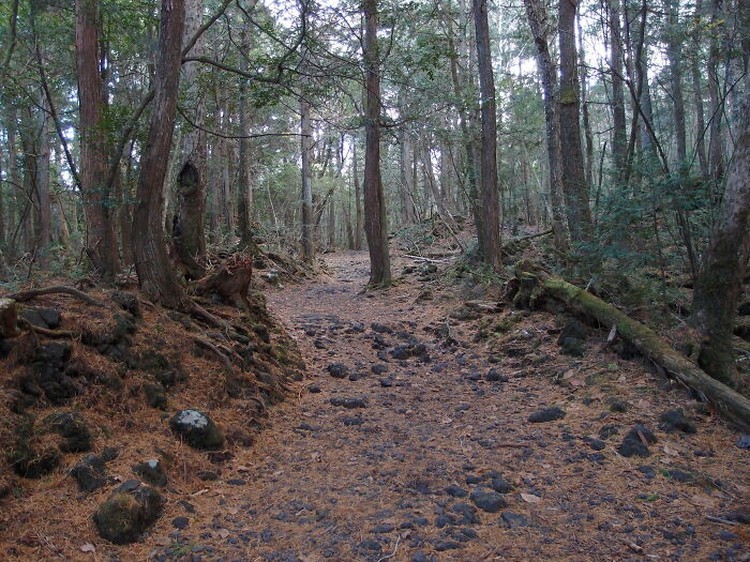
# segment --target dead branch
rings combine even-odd
[[[86,303],[94,306],[103,307],[104,303],[77,289],[67,286],[60,285],[58,286],[52,286],[44,288],[28,290],[6,295],[7,298],[22,302],[27,301],[39,296],[58,293],[67,294],[81,300]]]
[[[73,332],[64,330],[54,330],[33,325],[30,322],[23,318],[18,318],[18,325],[38,335],[41,335],[52,338],[64,338],[75,339],[80,335]]]
[[[219,348],[209,341],[196,336],[194,336],[193,340],[198,346],[208,350],[215,354],[221,361],[226,369],[229,371],[233,371],[234,367],[230,359]]]

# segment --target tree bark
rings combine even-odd
[[[583,153],[581,143],[580,120],[580,96],[577,66],[577,53],[575,37],[575,16],[579,0],[559,0],[558,23],[560,58],[560,93],[559,97],[560,137],[561,150],[564,154],[562,161],[562,179],[565,196],[568,225],[572,241],[578,243],[591,241],[593,233],[593,221],[589,204],[588,189],[585,178]]]
[[[313,151],[314,141],[310,113],[310,102],[303,97],[300,101],[301,138],[300,136],[302,187],[302,255],[303,261],[309,264],[313,264],[315,260],[315,244],[314,240],[315,230],[315,223],[313,215],[312,170]]]
[[[624,62],[622,32],[620,16],[621,7],[619,0],[608,0],[607,5],[608,9],[610,38],[610,71],[612,83],[612,98],[611,102],[613,119],[612,148],[615,182],[619,187],[627,176],[625,167],[627,160],[626,121],[623,78],[624,72]]]
[[[99,34],[101,23],[98,0],[76,0],[76,67],[78,84],[79,118],[81,137],[81,187],[86,228],[86,251],[94,266],[106,278],[111,278],[119,271],[121,266],[115,230],[109,207],[110,187],[107,183],[108,171],[108,151],[105,135],[104,106],[106,102],[100,67],[100,41]]]
[[[692,322],[705,338],[699,356],[699,363],[710,375],[726,384],[733,384],[737,372],[731,344],[735,314],[750,256],[750,95],[747,95],[743,115],[739,122],[743,123],[729,170],[719,216],[703,260],[702,266],[694,286],[692,313]]]
[[[378,25],[377,0],[364,0],[365,32],[364,42],[365,86],[366,94],[365,113],[366,146],[364,184],[365,230],[369,249],[371,268],[369,285],[375,287],[388,287],[391,283],[390,259],[388,245],[386,207],[383,192],[380,167],[380,70],[377,34]]]
[[[538,0],[524,0],[528,20],[537,50],[537,63],[542,85],[543,102],[547,142],[552,220],[555,247],[563,253],[569,250],[569,234],[565,218],[565,205],[563,191],[561,161],[562,157],[560,144],[558,104],[556,99],[557,81],[554,62],[549,47],[550,22],[545,6]]]
[[[184,0],[162,0],[160,29],[155,76],[155,93],[147,140],[143,154],[137,192],[137,200],[133,224],[133,237],[135,265],[141,289],[152,298],[168,307],[181,309],[189,307],[189,300],[179,283],[168,259],[162,218],[164,206],[164,187],[175,118],[181,59],[181,48],[185,14]]]
[[[501,215],[498,192],[497,155],[497,126],[496,101],[489,32],[487,8],[487,0],[473,0],[480,88],[481,108],[480,181],[481,210],[477,226],[479,250],[483,260],[495,270],[499,270],[502,264],[501,259],[502,250],[500,233]]]

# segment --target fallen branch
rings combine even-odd
[[[33,324],[23,318],[18,318],[18,325],[37,334],[52,338],[64,338],[75,339],[80,335],[73,332],[64,330],[54,330],[33,325]]]
[[[28,301],[38,296],[61,293],[70,295],[86,303],[94,306],[103,307],[104,303],[77,289],[67,286],[51,286],[45,288],[35,289],[13,293],[5,297],[18,301]]]
[[[690,360],[674,350],[648,327],[630,318],[613,306],[557,277],[542,278],[541,286],[543,295],[553,297],[585,315],[595,319],[608,328],[615,326],[620,335],[669,374],[698,393],[717,408],[723,416],[744,430],[750,429],[750,400],[719,381],[710,377]]]

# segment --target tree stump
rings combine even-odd
[[[18,335],[17,320],[17,314],[16,301],[8,298],[0,298],[0,337],[5,338],[10,338]]]
[[[251,308],[248,299],[248,291],[252,274],[252,259],[250,255],[240,253],[232,255],[219,266],[215,272],[197,281],[194,287],[196,293],[200,295],[217,294],[224,302],[247,309]]]

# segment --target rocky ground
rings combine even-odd
[[[164,486],[165,506],[160,518],[139,543],[116,547],[98,537],[90,519],[74,530],[28,519],[32,546],[19,545],[22,535],[2,537],[6,558],[106,560],[336,561],[615,560],[750,560],[750,438],[733,431],[706,407],[627,350],[606,344],[607,331],[579,323],[563,311],[518,311],[484,287],[460,279],[445,280],[451,260],[426,261],[400,257],[393,266],[398,282],[389,290],[363,292],[369,269],[366,252],[326,255],[327,273],[303,282],[265,290],[269,308],[296,341],[306,364],[304,381],[293,384],[290,399],[270,409],[269,425],[251,443],[231,442],[225,457],[171,464],[172,480]],[[61,473],[45,485],[53,489],[71,485]],[[23,514],[13,497],[4,506]],[[220,426],[239,419],[219,416]]]

